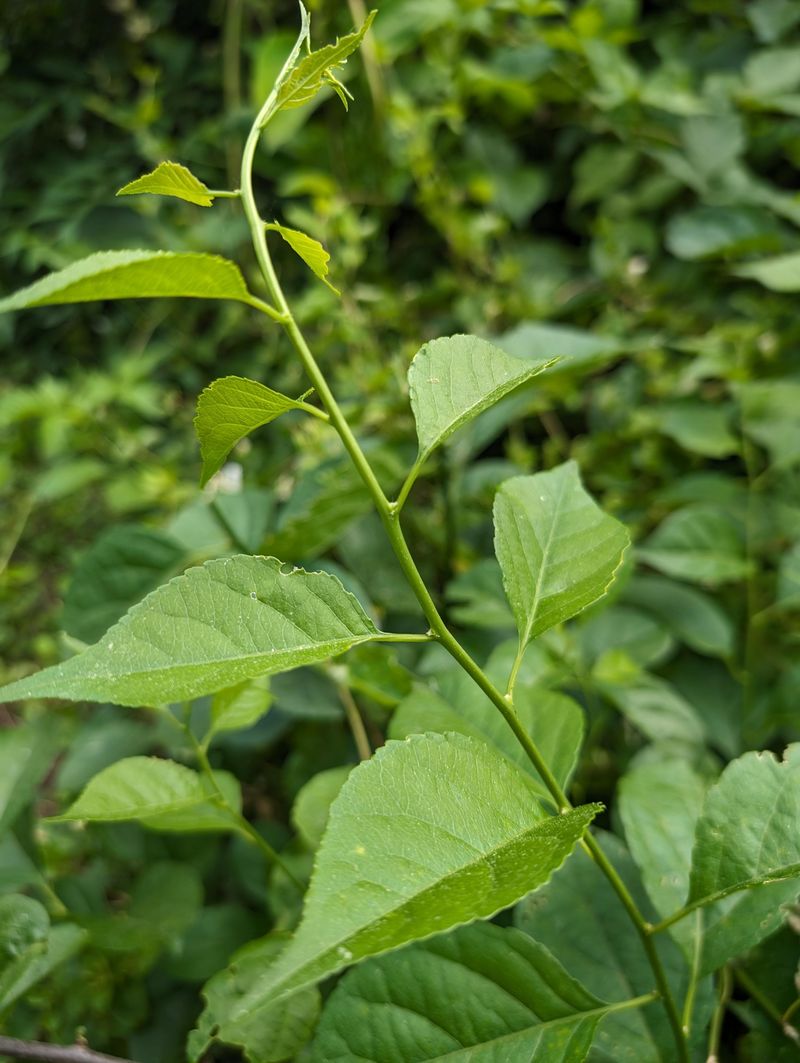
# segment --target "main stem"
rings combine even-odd
[[[357,470],[369,491],[394,552],[430,626],[430,631],[498,709],[548,789],[560,813],[571,809],[572,805],[534,742],[516,715],[511,699],[501,693],[448,629],[433,600],[411,554],[400,524],[399,505],[388,500],[294,318],[276,274],[268,248],[264,223],[260,216],[253,191],[252,168],[263,122],[273,104],[270,97],[253,123],[244,148],[241,171],[241,196],[257,259],[271,298],[280,315],[280,320],[298,354],[306,372]],[[633,922],[649,960],[676,1042],[680,1063],[688,1063],[688,1050],[678,1011],[654,942],[648,932],[648,926],[626,886],[594,838],[587,834],[583,844],[614,889]]]

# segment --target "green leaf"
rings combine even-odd
[[[120,196],[147,193],[175,197],[199,206],[208,207],[212,206],[214,197],[204,183],[194,176],[189,169],[180,164],[169,161],[161,161],[153,171],[136,179],[122,187],[115,195]]]
[[[643,673],[613,681],[599,670],[594,677],[602,691],[642,734],[654,741],[665,741],[674,740],[702,747],[706,736],[702,721],[691,704],[667,682],[659,677]],[[610,671],[613,661],[600,661],[600,667]]]
[[[752,566],[746,557],[743,534],[740,525],[724,511],[709,505],[691,505],[670,514],[637,550],[638,559],[668,575],[692,582],[706,583],[713,586],[746,578]]]
[[[26,951],[30,947],[46,940],[50,929],[50,921],[47,911],[40,903],[29,897],[21,895],[0,896],[0,971],[6,961],[15,959]]]
[[[320,980],[353,963],[476,919],[487,918],[542,884],[567,857],[600,807],[585,806],[552,818],[542,811],[523,775],[485,745],[459,735],[429,734],[389,743],[351,773],[333,806],[308,890],[301,923],[290,943],[271,968],[259,977],[232,1017],[236,1019]]]
[[[520,359],[539,360],[546,357],[559,359],[548,376],[600,366],[617,358],[626,350],[627,343],[612,337],[597,335],[591,332],[556,324],[526,321],[495,339],[496,344],[509,354]]]
[[[745,432],[768,451],[771,464],[777,467],[795,466],[800,460],[800,419],[797,414],[800,404],[800,380],[789,378],[746,382],[737,386],[736,393],[740,401],[742,425]]]
[[[263,678],[252,680],[246,680],[236,685],[217,692],[213,697],[211,704],[211,717],[209,729],[204,740],[207,745],[215,735],[221,732],[248,728],[257,722],[269,709],[272,699],[267,680]]]
[[[229,967],[215,975],[203,989],[206,1006],[188,1040],[188,1057],[194,1063],[200,1059],[214,1041],[245,1048],[245,1057],[252,1063],[280,1063],[293,1058],[312,1035],[320,1010],[320,996],[316,988],[307,988],[277,1002],[266,999],[257,1007],[250,1008],[244,1016],[235,1018],[235,1013],[253,985],[272,964],[285,946],[289,935],[285,933],[274,933],[261,940],[248,944],[233,956]]]
[[[53,822],[76,821],[99,821],[103,822],[139,820],[184,810],[208,801],[211,789],[207,781],[195,771],[174,762],[153,757],[137,756],[121,760],[105,769],[92,779],[77,800],[63,814],[52,818]]]
[[[781,231],[773,215],[765,209],[745,206],[712,206],[704,205],[672,217],[667,225],[665,242],[667,247],[676,257],[686,260],[698,260],[717,257],[734,257],[753,252],[768,252],[780,249],[782,241]]]
[[[73,924],[66,923],[53,928],[46,942],[36,944],[27,949],[19,956],[0,970],[0,1015],[17,1000],[25,995],[31,987],[49,975],[52,971],[74,955],[87,943],[89,936],[83,929]]]
[[[550,471],[508,480],[499,489],[494,504],[495,550],[503,572],[503,582],[519,631],[520,656],[532,639],[555,625],[572,617],[605,594],[613,580],[629,542],[628,532],[618,521],[602,512],[582,486],[577,464],[568,462]]]
[[[239,555],[195,567],[161,587],[134,608],[97,643],[76,657],[0,689],[0,697],[8,700],[51,697],[153,707],[201,696],[249,679],[326,659],[379,634],[360,606],[333,576],[296,569],[286,573],[277,559]]]
[[[524,899],[515,911],[515,925],[548,949],[588,991],[613,1000],[624,1000],[653,989],[653,974],[642,945],[628,915],[612,887],[587,854],[579,850],[546,886]],[[598,1032],[592,1058],[620,1063],[674,1063],[674,1051],[669,1025],[661,1006],[624,1012],[607,1017]],[[632,861],[622,843],[613,836],[600,834],[597,838],[645,917],[651,910]],[[677,946],[668,936],[655,939],[673,991],[680,988],[687,967]]]
[[[556,1063],[583,1063],[606,1005],[567,973],[549,951],[515,928],[477,924],[371,961],[346,976],[326,1004],[312,1049],[312,1063],[350,1063],[355,1059],[368,1063],[396,1063],[400,1060],[435,1061],[501,1060],[505,1063],[529,1063],[532,1059]]]
[[[531,362],[512,357],[486,341],[470,335],[457,335],[437,339],[423,345],[415,355],[408,372],[409,393],[419,441],[419,453],[416,464],[420,467],[434,449],[446,440],[459,428],[515,389],[526,383],[554,363],[553,358]]]
[[[322,840],[329,817],[332,803],[340,792],[352,769],[352,765],[342,765],[318,773],[305,783],[298,793],[291,811],[291,820],[303,842],[309,849],[316,849]]]
[[[689,647],[701,653],[724,658],[730,657],[733,652],[735,635],[732,623],[728,616],[712,598],[693,588],[664,578],[637,576],[626,584],[623,594],[624,600],[637,605],[657,617],[680,639]]]
[[[221,467],[233,447],[252,431],[270,422],[287,411],[308,408],[302,401],[294,400],[255,381],[236,376],[227,376],[214,381],[199,395],[194,423],[203,459],[201,486],[205,485]]]
[[[41,780],[49,769],[56,753],[57,744],[51,727],[32,723],[23,723],[16,727],[5,727],[0,730],[0,836],[9,828],[33,797]]]
[[[253,300],[236,265],[220,256],[196,253],[176,253],[161,251],[134,250],[99,252],[48,275],[0,301],[0,314],[32,307],[115,299],[157,297],[183,297],[217,299],[230,299],[251,304]]]
[[[337,90],[337,86],[341,87],[333,73],[336,67],[342,65],[353,52],[359,47],[377,12],[371,11],[359,29],[339,39],[334,43],[309,53],[298,63],[278,88],[275,110],[299,107],[311,100],[326,85]],[[347,109],[347,97],[338,92],[343,103]]]
[[[185,551],[174,539],[153,529],[133,524],[121,524],[102,534],[83,555],[75,568],[65,596],[62,623],[68,634],[86,643],[95,642],[132,606],[177,570],[185,557]]]
[[[736,276],[757,281],[765,287],[774,291],[783,292],[791,292],[800,291],[800,252],[793,252],[764,259],[737,267],[733,272]]]
[[[163,833],[186,833],[227,832],[239,829],[232,814],[241,812],[242,800],[241,787],[236,777],[225,771],[213,771],[216,785],[224,798],[224,803],[220,802],[218,795],[204,779],[205,799],[200,803],[143,817],[141,821],[146,828]]]
[[[298,230],[283,226],[276,222],[265,225],[267,230],[277,232],[320,280],[337,295],[342,294],[326,279],[329,271],[328,263],[330,259],[330,255],[319,241]]]

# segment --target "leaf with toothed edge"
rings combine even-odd
[[[209,189],[185,166],[169,161],[162,161],[153,171],[134,180],[119,189],[116,195],[121,196],[137,194],[151,194],[174,197],[199,206],[212,207],[214,197]]]
[[[0,701],[51,697],[157,708],[165,704],[199,697],[253,678],[324,660],[381,634],[356,600],[333,575],[294,569],[286,573],[276,558],[239,555],[194,567],[151,593],[106,633],[100,641],[71,659],[0,689]]]

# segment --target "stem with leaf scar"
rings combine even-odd
[[[413,482],[409,483],[397,503],[388,499],[333,394],[293,315],[277,276],[268,248],[264,221],[260,216],[253,189],[253,164],[260,135],[274,108],[272,93],[253,122],[244,147],[241,170],[241,201],[248,223],[257,260],[273,304],[268,315],[283,326],[335,430],[369,492],[399,564],[430,626],[429,636],[435,638],[474,681],[500,712],[551,794],[559,813],[569,811],[572,806],[537,746],[520,721],[514,709],[512,698],[500,692],[450,631],[440,614],[410,551],[400,524],[400,510]],[[595,839],[588,834],[582,844],[613,887],[635,927],[655,977],[657,992],[666,1011],[675,1038],[679,1063],[688,1063],[688,1049],[679,1013],[648,926],[629,891]]]

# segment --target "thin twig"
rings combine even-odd
[[[118,1057],[96,1052],[81,1044],[68,1046],[52,1045],[43,1042],[27,1041],[0,1035],[0,1056],[6,1056],[14,1059],[36,1061],[40,1063],[131,1063],[131,1061]]]
[[[337,684],[338,692],[343,705],[348,722],[360,760],[368,760],[372,754],[370,743],[360,712],[349,688],[343,684]]]

